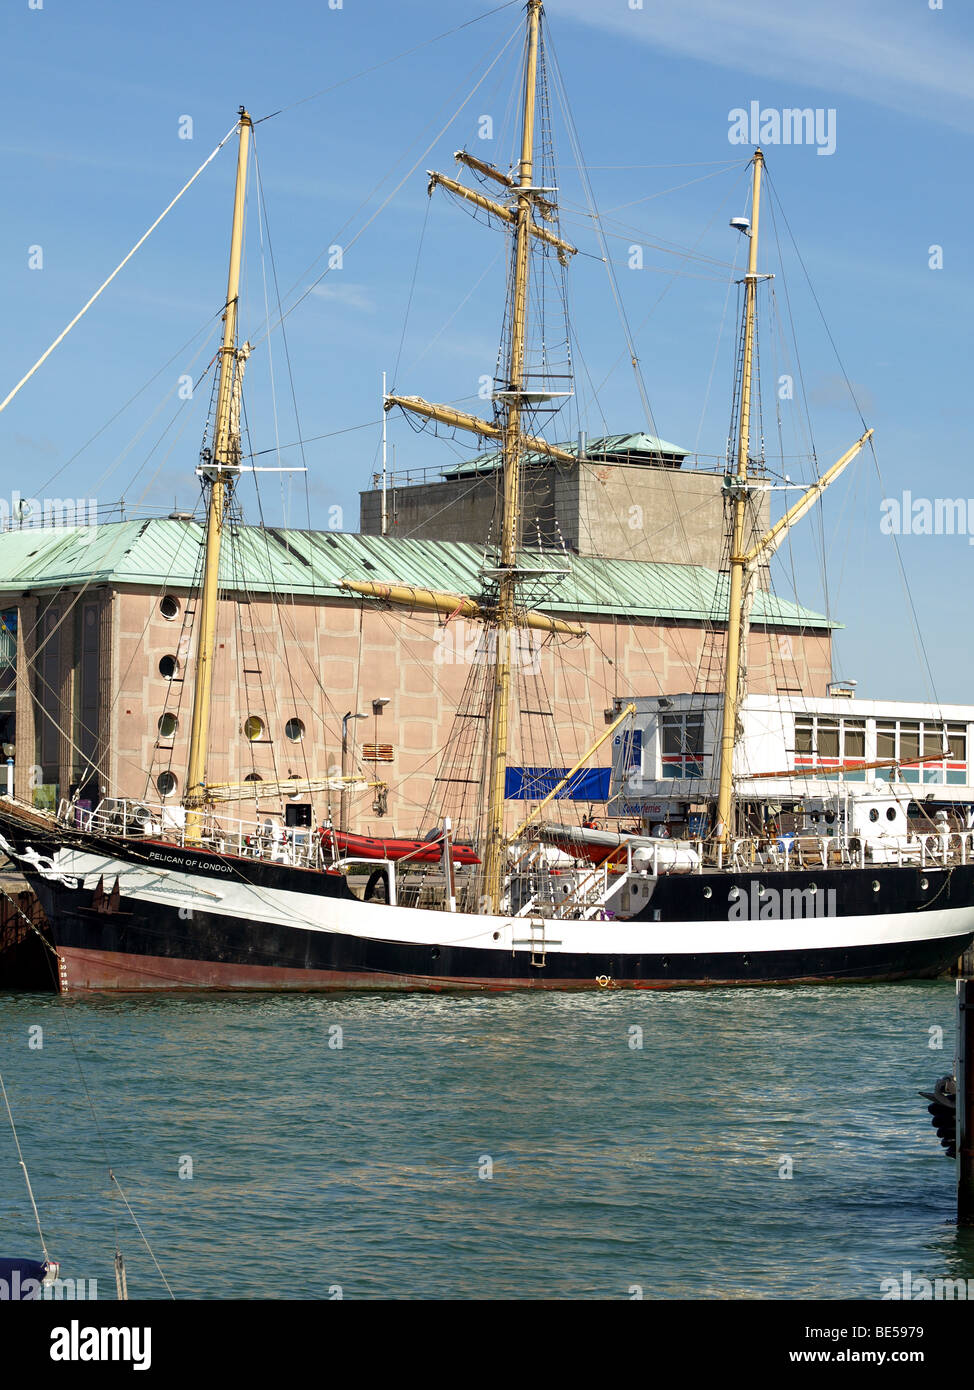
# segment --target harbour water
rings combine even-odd
[[[132,1297],[165,1297],[163,1284],[106,1174],[111,1165],[177,1298],[880,1298],[884,1278],[974,1278],[974,1234],[953,1227],[954,1167],[942,1154],[918,1092],[953,1065],[954,993],[950,981],[861,988],[495,996],[348,995],[55,998],[41,995],[0,995],[0,1059],[49,1248],[66,1278],[98,1278],[99,1298],[114,1298],[112,1258],[117,1223]],[[40,1253],[6,1118],[0,1127],[0,1222],[5,1253]]]

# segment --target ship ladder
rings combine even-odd
[[[541,968],[546,967],[546,944],[561,944],[547,941],[545,930],[546,924],[544,918],[531,918],[528,923],[530,933],[529,937],[512,941],[513,947],[526,946],[531,947],[531,958],[530,963],[532,967]]]

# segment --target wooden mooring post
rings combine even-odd
[[[962,978],[956,981],[958,1012],[956,1095],[957,1156],[957,1226],[974,1227],[974,980]]]

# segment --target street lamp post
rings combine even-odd
[[[365,714],[349,710],[342,718],[341,769],[342,783],[340,795],[339,828],[341,832],[347,831],[348,793],[346,779],[348,775],[348,721],[368,718]]]

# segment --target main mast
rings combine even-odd
[[[748,560],[746,550],[750,517],[748,475],[756,293],[761,180],[764,159],[759,147],[754,154],[748,265],[745,281],[745,298],[740,410],[737,444],[737,473],[729,482],[733,509],[731,532],[729,600],[718,797],[715,838],[722,845],[730,835],[733,794],[733,763],[742,680],[742,637],[746,627],[745,618]]]
[[[239,378],[246,352],[237,348],[237,321],[248,158],[252,121],[245,109],[241,108],[238,132],[238,155],[230,254],[212,456],[204,461],[200,471],[209,487],[205,557],[201,592],[192,720],[185,801],[187,809],[186,840],[199,840],[202,826],[202,808],[207,799],[206,778],[218,596],[219,563],[223,529],[232,486],[240,471],[239,410]]]
[[[506,418],[503,446],[503,507],[501,523],[500,569],[496,632],[496,648],[491,696],[490,735],[487,770],[487,806],[485,828],[484,889],[490,912],[499,912],[503,892],[507,854],[504,826],[511,693],[510,638],[515,625],[517,588],[517,556],[521,534],[521,395],[523,385],[532,212],[532,189],[538,46],[541,0],[528,0],[528,32],[514,255],[514,274],[508,382],[505,394]]]

